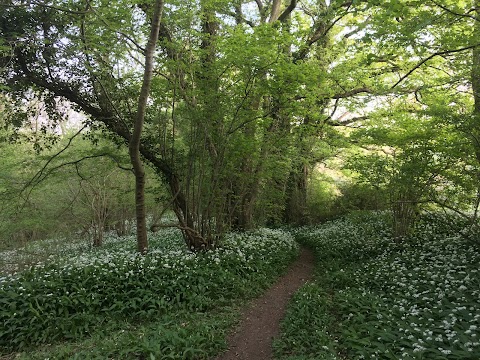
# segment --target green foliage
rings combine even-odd
[[[340,195],[337,187],[333,184],[332,178],[324,178],[319,176],[310,181],[307,194],[308,213],[312,222],[323,221],[341,214],[342,210],[334,207],[335,202]]]
[[[238,208],[256,209],[256,219],[278,221],[292,198],[284,189],[299,163],[311,166],[318,162],[315,142],[323,144],[338,138],[330,128],[329,123],[350,123],[339,111],[367,115],[374,120],[360,123],[360,132],[350,138],[362,145],[388,146],[396,151],[397,158],[382,165],[375,155],[363,164],[356,159],[359,173],[368,169],[369,182],[375,187],[380,179],[419,201],[436,188],[456,187],[457,201],[472,200],[473,181],[462,175],[458,165],[472,165],[459,151],[468,128],[437,121],[441,114],[455,115],[458,119],[471,111],[472,97],[467,91],[472,62],[460,48],[475,44],[475,17],[470,15],[473,1],[422,2],[418,0],[362,1],[307,1],[278,23],[268,21],[269,6],[259,7],[223,0],[196,2],[176,1],[166,4],[156,59],[155,73],[142,143],[144,155],[155,163],[157,173],[167,179],[181,179],[181,190],[194,216],[204,222],[200,228],[208,228],[215,217],[217,226],[209,232],[220,233],[233,222]],[[0,58],[3,86],[18,105],[25,99],[39,98],[45,104],[51,124],[59,123],[63,114],[54,106],[59,97],[66,98],[126,141],[131,130],[133,108],[140,85],[142,66],[133,66],[142,57],[152,9],[150,4],[98,1],[86,10],[82,1],[54,1],[46,8],[40,5],[7,7],[0,18],[0,52],[7,53],[17,45],[19,50]],[[31,107],[16,106],[20,116],[8,118],[17,129],[26,124]],[[39,149],[45,146],[43,139],[29,138]],[[433,182],[428,178],[431,173],[437,175]],[[454,143],[449,150],[443,143]],[[343,147],[337,142],[332,148]]]
[[[145,358],[150,359],[209,359],[225,346],[224,341],[226,332],[234,324],[236,309],[227,307],[218,312],[196,313],[181,311],[159,316],[146,323],[112,322],[94,332],[91,337],[82,340],[72,341],[53,346],[43,346],[32,352],[26,352],[18,354],[19,359],[43,359],[47,358],[64,359],[106,358],[127,359]]]
[[[465,227],[465,222],[455,218],[447,224],[445,220],[435,215],[425,216],[416,225],[413,237],[403,245],[394,243],[384,213],[360,213],[317,227],[300,229],[296,236],[315,250],[320,261],[315,282],[305,287],[295,296],[283,325],[283,336],[277,343],[277,353],[280,359],[308,358],[331,359],[349,358],[368,359],[476,359],[480,350],[477,331],[480,327],[478,279],[480,251],[478,243],[465,241],[459,234]]]
[[[351,133],[351,138],[363,147],[347,158],[346,167],[358,175],[358,182],[377,191],[384,203],[388,203],[394,216],[396,237],[403,237],[410,231],[417,213],[423,209],[431,208],[432,204],[461,212],[473,214],[477,203],[478,175],[478,163],[475,157],[475,146],[465,136],[470,117],[454,114],[461,110],[454,105],[446,107],[432,103],[422,109],[416,104],[410,102],[406,99],[391,99],[390,108],[379,108],[372,112],[371,116],[362,127]],[[438,101],[446,94],[441,94],[434,101]]]
[[[387,194],[381,188],[370,186],[369,184],[352,182],[343,184],[340,187],[341,195],[333,206],[338,208],[345,214],[352,211],[367,210],[385,210],[388,206]]]
[[[265,229],[252,234],[232,234],[222,247],[210,252],[195,254],[188,252],[184,247],[182,237],[178,231],[160,232],[151,235],[152,249],[145,257],[136,253],[133,238],[128,239],[112,236],[103,250],[93,249],[86,253],[74,248],[67,250],[70,254],[33,267],[28,270],[1,278],[0,287],[0,319],[3,325],[0,334],[0,346],[6,350],[22,349],[34,345],[68,339],[77,339],[93,332],[104,323],[126,319],[131,322],[150,319],[177,311],[202,312],[230,303],[238,297],[250,296],[265,286],[282,271],[295,255],[298,247],[289,234]]]
[[[322,288],[313,282],[303,286],[292,298],[282,325],[282,334],[281,338],[275,340],[273,346],[275,350],[276,354],[283,354],[285,359],[336,359],[335,354],[335,345],[328,333],[329,324],[334,320],[334,316],[330,313],[331,305],[328,294],[324,294]]]
[[[67,146],[73,133],[60,138],[54,147],[36,154],[28,143],[1,144],[5,164],[0,171],[0,199],[5,204],[0,211],[0,248],[12,248],[26,245],[29,241],[66,236],[89,235],[90,240],[104,231],[114,229],[124,234],[134,213],[133,175],[128,170],[128,154],[102,139],[97,139],[95,146],[89,139],[83,139],[80,134]],[[150,169],[147,169],[147,192],[146,199],[149,213],[154,214],[163,203],[164,188],[154,184],[157,179]],[[85,136],[99,135],[91,132]]]
[[[360,174],[360,180],[386,191],[393,208],[401,202],[411,204],[413,208],[431,201],[458,210],[472,209],[475,205],[478,186],[478,161],[475,157],[476,147],[475,132],[476,126],[472,120],[473,98],[470,93],[463,91],[463,86],[471,82],[472,59],[468,51],[455,51],[479,42],[473,32],[476,24],[473,17],[465,16],[475,5],[472,1],[432,3],[410,0],[388,1],[388,8],[382,3],[375,1],[364,1],[365,8],[349,20],[361,29],[357,22],[367,16],[369,20],[364,28],[365,34],[357,38],[357,43],[352,51],[358,55],[354,59],[363,63],[363,68],[376,74],[374,82],[378,88],[385,87],[385,93],[375,101],[369,103],[368,117],[351,135],[351,139],[361,147],[356,156],[350,159],[347,166]],[[436,55],[450,52],[448,59]],[[357,109],[359,104],[352,101],[353,109]],[[396,74],[401,74],[401,83]]]
[[[315,223],[333,219],[347,214],[353,211],[374,210],[385,210],[388,206],[388,202],[387,195],[383,189],[359,182],[352,181],[347,178],[334,180],[333,178],[325,176],[323,179],[319,176],[317,179],[313,179],[309,187],[307,203],[309,207],[308,211],[311,221]]]

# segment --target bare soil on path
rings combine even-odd
[[[308,280],[312,279],[314,267],[314,255],[310,250],[303,248],[298,258],[290,267],[287,273],[283,276],[265,293],[260,297],[251,302],[243,311],[241,323],[231,334],[228,339],[228,350],[215,360],[267,360],[272,359],[272,341],[280,333],[280,323],[285,314],[286,307],[293,294]]]

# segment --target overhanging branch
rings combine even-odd
[[[39,183],[45,178],[44,174],[47,168],[52,161],[59,156],[69,148],[75,138],[85,129],[87,125],[84,125],[81,129],[77,131],[74,135],[70,137],[66,145],[59,151],[47,160],[47,161],[44,165],[27,183],[24,187],[22,191],[26,190],[28,187],[32,186],[32,188]]]
[[[357,116],[359,117],[354,117],[343,120],[341,116],[339,119],[335,120],[330,119],[326,121],[326,125],[327,124],[331,126],[347,126],[352,124],[358,121],[360,121],[368,119],[368,117],[366,116]]]
[[[434,58],[434,57],[446,55],[464,51],[472,49],[478,46],[480,46],[480,42],[479,44],[472,45],[457,49],[452,50],[448,50],[437,52],[433,54],[422,60],[409,71],[398,80],[391,88],[392,89],[393,89],[397,86],[420,67],[428,61]]]
[[[475,11],[475,8],[470,9],[467,13],[459,13],[450,9],[447,7],[441,4],[436,1],[432,0],[429,0],[433,3],[438,7],[439,7],[443,10],[453,15],[460,17],[464,17],[472,19],[476,21],[480,21],[479,20],[478,18],[468,13],[473,12]]]
[[[83,15],[89,12],[89,10],[85,11],[77,11],[65,8],[55,6],[46,4],[42,2],[31,0],[33,1],[26,2],[22,4],[7,4],[3,3],[1,7],[28,7],[32,5],[37,5],[41,7],[63,12],[74,15]]]
[[[346,98],[359,94],[364,93],[368,94],[372,94],[373,92],[370,88],[366,87],[362,87],[358,88],[343,92],[344,93],[339,93],[332,96],[331,99],[337,99]]]

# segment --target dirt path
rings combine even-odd
[[[280,328],[280,322],[284,316],[286,307],[292,295],[308,280],[312,277],[314,266],[314,257],[312,251],[303,248],[299,257],[290,267],[287,274],[282,277],[263,295],[259,298],[253,301],[244,311],[242,315],[242,321],[239,327],[229,336],[228,343],[229,349],[223,354],[216,358],[216,360],[265,360],[272,359],[272,341],[274,337],[278,336]]]

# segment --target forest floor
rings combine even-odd
[[[312,251],[303,248],[298,259],[292,264],[287,273],[283,276],[268,290],[260,297],[252,301],[245,309],[242,314],[240,324],[230,335],[228,339],[228,350],[215,360],[263,360],[272,359],[272,343],[274,338],[279,335],[280,327],[280,323],[284,316],[288,302],[294,293],[313,276],[315,258]]]

